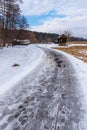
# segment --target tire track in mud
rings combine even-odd
[[[8,101],[0,101],[0,113],[1,111],[0,118],[0,130],[79,130],[78,127],[79,122],[81,117],[80,112],[81,114],[81,105],[79,97],[80,97],[78,90],[78,84],[73,67],[65,57],[59,53],[56,52],[51,50],[45,49],[44,50],[46,54],[46,58],[45,59],[39,68],[39,71],[35,73],[32,77],[28,76],[9,93],[5,98]]]

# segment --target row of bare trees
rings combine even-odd
[[[22,1],[20,0],[0,0],[0,44],[3,46],[5,46],[6,43],[10,44],[16,40],[18,39],[19,34],[17,34],[21,31],[19,30],[24,30],[28,25],[25,17],[21,15],[21,13],[20,6],[18,5],[22,4]]]

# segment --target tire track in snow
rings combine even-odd
[[[66,58],[62,55],[61,54],[51,50],[45,49],[44,50],[46,54],[46,57],[42,64],[39,67],[38,71],[37,71],[30,76],[28,76],[19,84],[13,89],[5,96],[6,101],[0,101],[0,113],[1,111],[0,118],[0,130],[51,130],[75,130],[79,129],[77,127],[79,123],[79,121],[81,117],[80,112],[81,114],[81,110],[80,108],[81,106],[79,98],[79,94],[77,92],[78,83],[76,79],[75,73],[72,66]]]

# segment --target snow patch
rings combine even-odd
[[[0,95],[5,94],[3,93],[10,89],[13,85],[20,81],[24,77],[28,74],[34,70],[41,61],[42,58],[44,54],[44,52],[39,48],[34,45],[31,45],[27,46],[19,46],[11,47],[0,49]],[[14,64],[18,64],[20,66],[13,67]]]

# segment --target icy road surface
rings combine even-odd
[[[78,90],[79,83],[78,82],[73,67],[67,58],[60,53],[53,51],[49,49],[43,49],[45,52],[45,56],[43,57],[43,61],[38,65],[37,69],[32,72],[32,75],[28,75],[19,83],[14,86],[9,92],[5,94],[1,100],[0,98],[0,130],[78,130],[82,129],[80,126],[80,121],[82,117],[81,112],[80,94]]]

